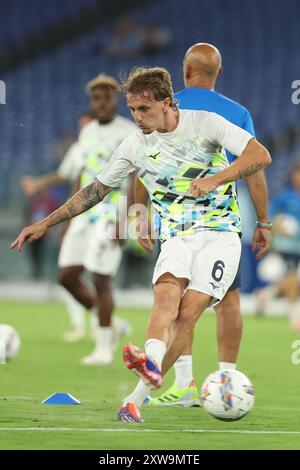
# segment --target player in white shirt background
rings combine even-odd
[[[158,388],[162,382],[162,376],[178,358],[201,313],[211,304],[221,300],[235,277],[240,257],[240,219],[235,190],[234,181],[255,173],[272,162],[269,153],[252,135],[215,114],[202,111],[179,111],[173,99],[173,90],[169,73],[163,68],[140,68],[132,71],[124,87],[129,108],[139,128],[119,146],[105,170],[89,185],[81,190],[62,206],[45,219],[24,229],[10,247],[21,250],[25,241],[32,241],[44,235],[48,228],[84,212],[93,207],[122,182],[133,169],[147,188],[152,204],[162,217],[161,241],[164,243],[153,274],[153,291],[154,301],[146,336],[145,353],[131,343],[124,348],[124,358],[126,365],[142,377],[133,393],[125,399],[117,417],[122,421],[141,422],[139,406],[149,393],[149,384]],[[240,158],[229,166],[224,148]],[[170,326],[174,322],[175,335],[169,345]]]
[[[74,187],[74,193],[79,189],[78,179],[83,166],[83,158],[78,140],[71,145],[56,171],[36,177],[28,176],[24,176],[21,182],[21,186],[26,195],[30,198],[38,193],[55,186],[62,184],[68,183]],[[77,301],[66,289],[62,289],[62,299],[65,305],[70,320],[71,330],[64,332],[64,339],[69,342],[77,341],[81,339],[85,336],[85,309],[82,304]],[[94,119],[89,111],[81,115],[77,124],[78,133],[89,123]],[[94,329],[97,322],[97,316],[92,313],[91,318],[91,328]],[[67,221],[61,235],[61,242],[69,224]]]
[[[72,311],[72,318],[76,328],[67,334],[67,340],[75,340],[80,338],[84,335],[83,324],[82,307],[92,311],[96,311],[99,318],[100,326],[96,328],[96,347],[92,354],[83,359],[83,363],[89,365],[100,365],[112,362],[116,336],[124,334],[130,330],[128,323],[114,316],[112,325],[112,312],[114,307],[111,284],[111,279],[116,273],[121,261],[121,248],[118,240],[107,240],[108,225],[117,223],[116,219],[111,221],[111,204],[116,204],[121,194],[118,190],[112,195],[108,204],[78,218],[71,223],[64,237],[59,256],[59,282],[72,296],[65,299],[68,309]],[[77,142],[70,149],[56,173],[33,179],[26,178],[23,182],[24,189],[31,192],[68,180],[74,181],[80,174],[80,187],[86,186],[105,167],[116,147],[136,128],[132,122],[121,116],[117,115],[119,86],[113,78],[105,75],[100,75],[88,83],[86,89],[91,97],[91,111],[95,119],[88,123],[81,131]],[[95,292],[80,278],[84,270],[88,270],[92,275]]]

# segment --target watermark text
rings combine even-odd
[[[292,93],[291,98],[292,103],[296,105],[300,104],[300,80],[294,80],[291,86],[295,91]]]
[[[295,350],[292,354],[291,359],[293,365],[300,365],[300,338],[299,340],[295,340],[292,344],[292,349]]]

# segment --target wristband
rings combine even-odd
[[[265,229],[269,229],[269,231],[272,227],[272,223],[270,222],[265,223],[258,221],[256,221],[256,227],[258,228]]]

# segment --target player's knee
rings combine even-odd
[[[58,284],[64,287],[65,287],[66,281],[66,277],[64,273],[60,272],[58,275],[57,280]]]
[[[63,271],[59,273],[58,278],[57,280],[60,285],[67,289],[71,288],[74,284],[74,277],[70,275],[70,274]]]
[[[220,304],[215,308],[217,315],[226,317],[230,316],[231,317],[239,318],[241,315],[241,313],[240,306],[236,304],[230,304],[222,305]]]
[[[215,306],[215,310],[218,316],[223,317],[240,318],[241,316],[240,301],[239,292],[236,290],[231,290],[233,291],[228,291],[222,301]]]
[[[155,292],[154,299],[153,311],[158,312],[166,318],[167,316],[170,321],[175,320],[178,314],[178,299],[170,292],[165,289],[161,289],[157,288]]]
[[[93,274],[93,282],[98,294],[102,294],[100,293],[107,295],[111,292],[111,277],[97,274]]]
[[[243,327],[243,323],[240,309],[238,305],[233,305],[230,309],[228,304],[227,306],[222,306],[215,309],[217,314],[217,320],[218,330],[220,335],[227,335],[230,330],[230,336],[235,335],[239,337],[241,336]]]
[[[200,315],[200,313],[192,310],[189,308],[184,307],[180,310],[177,322],[178,324],[179,331],[185,332],[183,333],[185,334],[190,334],[193,330],[196,323]]]

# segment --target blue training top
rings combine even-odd
[[[247,131],[254,136],[255,136],[253,121],[250,112],[245,107],[225,96],[215,91],[204,88],[186,88],[176,93],[175,98],[178,102],[179,109],[202,110],[217,113],[232,123]],[[234,160],[234,156],[226,151],[227,156],[230,164]]]

